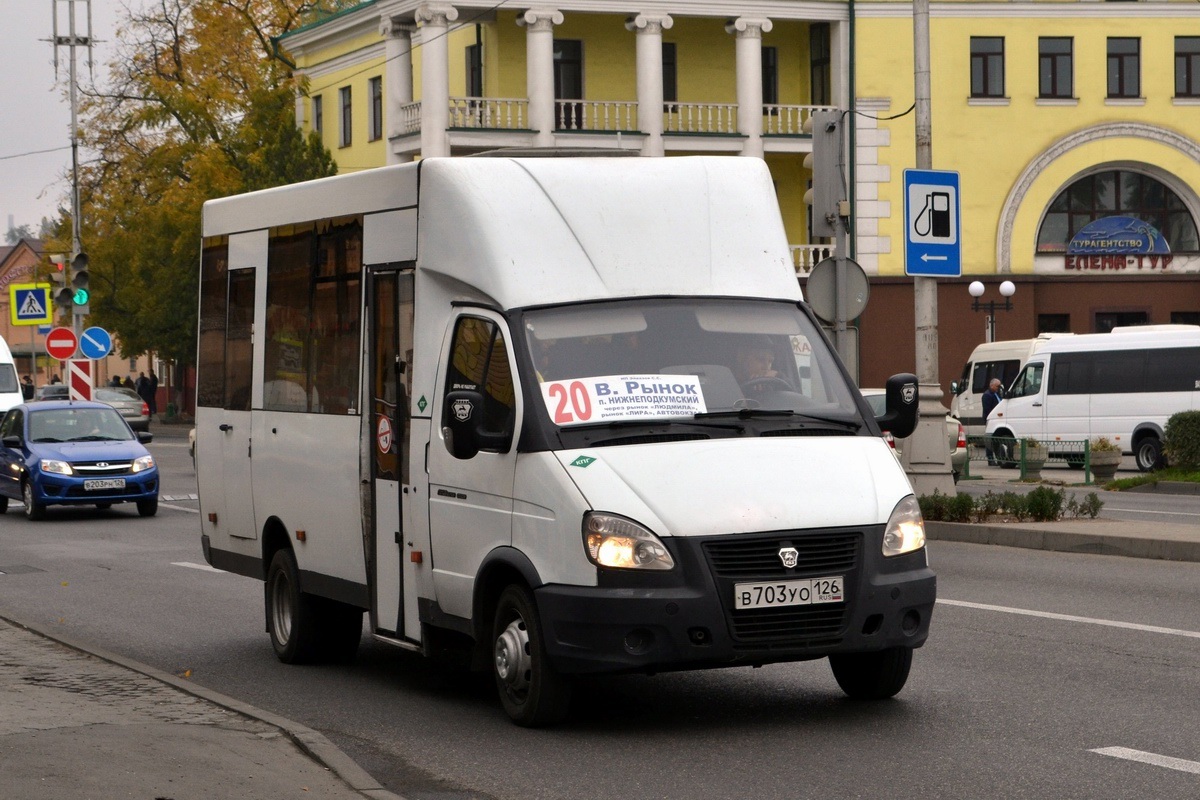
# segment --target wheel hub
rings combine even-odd
[[[510,691],[521,694],[528,689],[529,683],[528,676],[532,666],[532,661],[529,655],[529,642],[528,633],[522,620],[518,618],[511,621],[497,639],[495,645],[495,667],[497,676]]]

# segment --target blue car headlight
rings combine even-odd
[[[132,472],[137,473],[152,469],[155,465],[155,463],[152,455],[146,455],[135,459],[132,465]]]
[[[61,460],[51,459],[40,459],[39,469],[44,473],[48,473],[64,475],[74,475],[73,469],[69,463]]]

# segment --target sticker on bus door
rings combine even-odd
[[[624,420],[690,417],[707,411],[698,375],[675,375],[649,374],[645,375],[616,375],[549,381],[540,383],[543,399],[552,421],[560,426]]]

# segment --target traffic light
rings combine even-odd
[[[64,256],[53,256],[51,260],[53,268],[50,273],[50,279],[54,285],[52,292],[53,302],[55,309],[61,312],[69,313],[73,305],[74,290],[70,288]]]
[[[74,305],[74,313],[81,316],[89,313],[88,305],[90,297],[88,288],[89,282],[89,259],[85,253],[79,253],[71,260],[71,279],[70,283],[71,301]]]
[[[843,114],[839,110],[814,111],[804,123],[803,129],[811,134],[813,150],[804,157],[804,166],[812,171],[812,188],[805,193],[805,202],[812,207],[812,232],[814,236],[832,237],[837,235],[837,217],[849,217],[848,194],[842,170]]]

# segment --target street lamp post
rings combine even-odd
[[[1013,282],[1006,280],[999,285],[999,292],[1004,298],[1003,303],[993,300],[982,302],[979,298],[985,293],[985,285],[980,281],[973,281],[968,288],[969,293],[974,299],[972,303],[972,311],[978,311],[983,310],[987,312],[985,328],[985,341],[989,343],[995,341],[995,315],[997,311],[1012,311],[1011,297],[1015,294],[1016,288]]]

